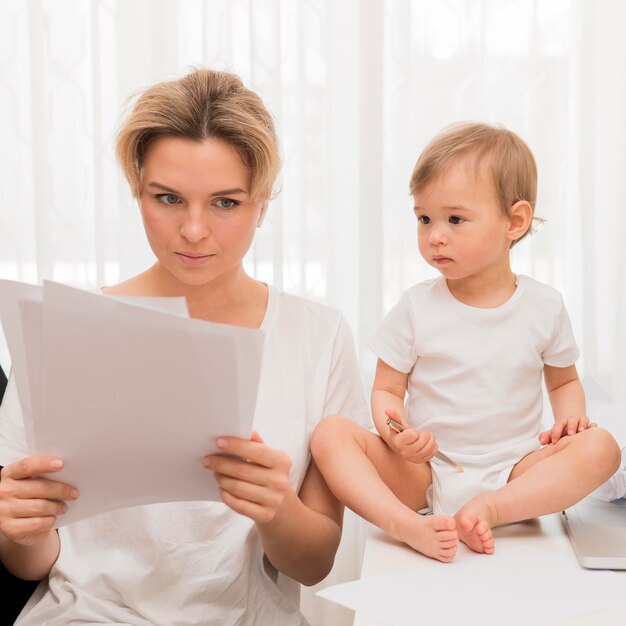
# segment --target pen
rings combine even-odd
[[[447,463],[453,467],[459,472],[464,472],[464,469],[444,454],[438,451],[435,455],[437,458]],[[405,430],[405,427],[396,421],[388,417],[386,422],[389,427],[393,430],[399,433]]]

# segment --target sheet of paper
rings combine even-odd
[[[567,556],[531,546],[499,549],[489,557],[461,549],[454,563],[446,564],[421,557],[419,567],[394,574],[372,577],[323,589],[318,595],[390,626],[414,626],[418,624],[501,626],[552,626],[565,619],[615,606],[623,600],[624,578],[611,571],[586,570],[578,566],[573,555]]]
[[[111,296],[107,295],[106,297],[122,302],[149,309],[164,312],[183,317],[189,317],[187,302],[184,297],[153,297],[131,296]]]
[[[184,318],[179,306],[175,315],[53,283],[45,283],[39,314],[31,305],[21,302],[23,332],[32,339],[29,354],[34,363],[40,354],[40,374],[33,364],[33,380],[39,379],[39,409],[33,417],[35,453],[57,454],[65,459],[67,465],[54,477],[78,486],[82,495],[59,520],[59,526],[119,507],[168,501],[220,499],[213,477],[200,463],[205,454],[216,451],[215,440],[220,435],[250,436],[262,356],[263,332]],[[39,350],[35,338],[41,336]]]
[[[28,376],[28,368],[25,350],[19,300],[38,301],[42,298],[42,287],[3,279],[0,282],[0,316],[7,344],[11,355],[12,367],[12,374],[15,378],[20,404],[24,415],[27,435],[29,439],[29,446],[32,442],[32,435],[30,427],[32,417],[31,392]]]
[[[42,302],[38,300],[19,300],[19,306],[20,318],[22,327],[30,330],[22,336],[22,340],[26,362],[27,383],[26,390],[29,400],[29,413],[23,416],[27,444],[29,450],[35,450],[34,426],[35,418],[40,412],[40,386],[41,364],[41,339],[42,317]],[[16,381],[19,397],[20,382]]]
[[[41,304],[44,287],[0,278],[0,318],[12,362],[11,373],[15,378],[18,395],[24,419],[25,431],[29,449],[34,450],[33,421],[33,414],[39,401],[39,378],[41,331]],[[188,317],[187,303],[184,297],[133,297],[107,296],[133,305]],[[28,317],[29,332],[24,332],[22,319]]]

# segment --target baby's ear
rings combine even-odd
[[[508,235],[511,240],[515,241],[524,236],[532,224],[533,211],[531,205],[526,201],[518,201],[509,209],[509,217],[510,223]]]

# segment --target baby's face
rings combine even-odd
[[[480,164],[476,170],[474,159],[465,158],[451,164],[449,168],[423,188],[414,194],[414,209],[418,222],[418,243],[420,252],[427,263],[439,270],[446,278],[454,280],[475,276],[489,276],[491,272],[509,268],[509,253],[511,241],[509,234],[510,221],[499,206],[493,182],[485,164]]]

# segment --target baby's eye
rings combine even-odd
[[[158,201],[166,205],[173,205],[179,203],[180,199],[176,194],[159,194],[155,196]]]
[[[460,224],[464,222],[465,220],[464,218],[457,216],[450,216],[449,221],[452,224]]]
[[[422,215],[417,217],[419,223],[422,224],[428,224],[430,223],[430,219],[428,216]]]
[[[235,200],[226,198],[223,198],[216,201],[217,205],[221,208],[226,209],[230,209],[238,205],[240,203],[236,201]]]

